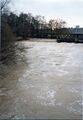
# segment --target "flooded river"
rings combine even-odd
[[[17,44],[23,44],[25,51],[24,53],[25,61],[20,62],[17,64],[11,64],[13,65],[5,64],[1,64],[0,67],[0,118],[14,119],[19,118],[26,119],[71,119],[71,120],[75,119],[82,120],[82,94],[83,66],[83,44],[67,43],[56,43],[56,41],[52,40],[43,40],[45,39],[39,40],[34,39],[30,41],[17,42],[19,43]]]

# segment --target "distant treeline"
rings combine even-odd
[[[8,25],[9,26],[15,35],[15,36],[20,37],[22,37],[24,39],[32,37],[32,38],[36,37],[37,38],[56,38],[57,34],[59,34],[60,30],[60,28],[64,28],[66,24],[66,22],[62,20],[58,19],[52,20],[52,19],[48,21],[50,22],[46,22],[45,18],[41,16],[35,16],[35,17],[30,14],[29,12],[29,14],[21,13],[18,17],[15,13],[11,13],[7,14],[5,12],[2,16],[2,27],[4,23],[4,25],[7,25],[7,29],[8,29]]]
[[[9,0],[2,0],[1,5],[1,48],[4,48],[13,43],[16,39],[20,40],[20,39],[24,40],[30,38],[59,38],[59,34],[61,36],[62,34],[62,36],[66,34],[69,34],[69,32],[67,28],[66,27],[66,22],[64,20],[58,19],[51,19],[47,22],[45,18],[45,17],[39,15],[35,16],[34,17],[31,13],[25,14],[27,13],[21,13],[18,15],[14,13],[9,11],[9,13],[5,8],[9,2]]]

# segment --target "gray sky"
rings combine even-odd
[[[12,0],[11,9],[13,11],[19,13],[17,14],[21,13],[19,12],[32,13],[32,15],[40,15],[45,16],[46,20],[53,19],[61,18],[62,19],[66,21],[68,26],[73,27],[77,25],[80,25],[80,27],[83,27],[83,0]]]

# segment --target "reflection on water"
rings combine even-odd
[[[12,60],[6,64],[0,63],[0,118],[6,118],[10,119],[17,118],[29,118],[27,119],[34,118],[44,118],[65,119],[82,119],[82,91],[83,65],[82,67],[83,61],[83,56],[82,51],[83,49],[82,44],[64,43],[60,43],[52,42],[51,43],[49,39],[47,42],[42,39],[42,41],[40,40],[39,42],[35,40],[22,42],[18,42],[19,49],[15,48],[15,56],[14,58],[16,62],[12,62]]]

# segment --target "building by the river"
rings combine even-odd
[[[73,28],[71,29],[71,33],[75,39],[75,42],[83,42],[83,28],[79,28],[78,25],[76,28]]]
[[[59,34],[59,39],[56,41],[61,42],[82,42],[83,44],[83,28],[81,28],[78,26],[74,27],[76,28],[69,28],[64,31],[68,31],[66,32],[63,31],[65,29],[62,29],[63,32],[61,33],[63,34]]]

